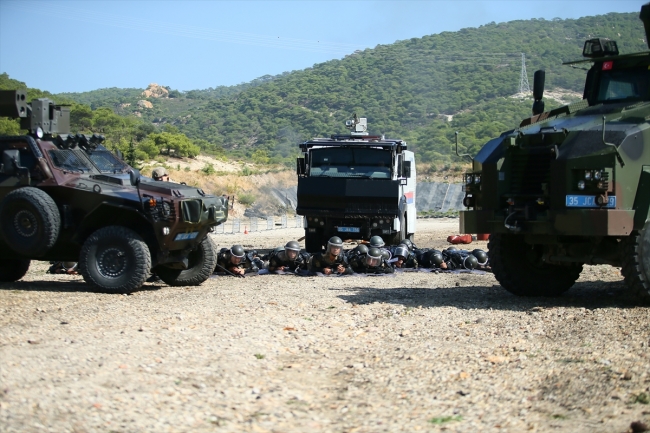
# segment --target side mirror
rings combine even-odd
[[[141,179],[141,175],[138,169],[133,168],[130,172],[130,181],[132,186],[138,186],[140,183]]]
[[[2,172],[8,176],[12,176],[16,175],[17,167],[20,167],[21,163],[19,150],[15,149],[8,150],[4,150],[2,157]]]
[[[533,95],[534,97],[533,109],[532,110],[534,115],[540,114],[544,112],[544,103],[542,100],[544,91],[545,79],[545,70],[539,70],[534,73]]]
[[[115,151],[115,155],[118,156],[116,157],[123,161],[124,160],[123,156],[123,152],[122,154],[121,150],[117,149]]]
[[[297,158],[297,169],[296,169],[298,177],[299,176],[304,176],[306,173],[306,163],[305,158]]]

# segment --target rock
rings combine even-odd
[[[155,83],[150,83],[146,90],[142,92],[142,96],[146,98],[169,98],[169,92],[166,88],[159,85]]]
[[[644,423],[640,421],[635,421],[630,424],[630,427],[633,433],[639,433],[646,432],[649,430],[647,425]]]

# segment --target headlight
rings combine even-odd
[[[584,190],[585,186],[585,182],[582,180],[580,180],[577,185],[578,189],[580,190]]]
[[[163,235],[166,236],[170,234],[170,228],[168,227],[163,227],[162,230]]]
[[[469,185],[473,183],[473,175],[471,174],[466,174],[465,181],[466,184]]]
[[[596,180],[600,180],[602,176],[602,171],[600,170],[596,171],[595,170],[594,177]]]
[[[585,171],[584,179],[588,181],[591,180],[591,171],[587,170],[588,171]]]
[[[476,184],[480,184],[481,180],[481,176],[477,174],[478,175],[475,175],[474,179],[474,183]]]
[[[162,205],[162,212],[165,217],[169,217],[171,213],[171,207],[169,203],[167,202],[163,202]]]

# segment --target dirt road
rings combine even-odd
[[[518,432],[627,432],[633,420],[650,424],[649,358],[650,309],[639,306],[625,292],[619,270],[605,266],[587,266],[576,286],[559,299],[517,298],[500,288],[491,274],[441,274],[418,272],[390,276],[308,277],[265,275],[240,278],[217,276],[198,287],[174,288],[152,282],[130,296],[93,293],[79,276],[46,275],[47,264],[35,262],[24,280],[0,286],[0,430],[6,432],[241,432],[393,432],[397,431]],[[213,237],[220,248],[240,243],[249,248],[271,248],[302,236],[302,229],[280,230]],[[419,220],[418,246],[444,248],[446,236],[457,232],[457,221]]]

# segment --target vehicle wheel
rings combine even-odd
[[[17,281],[24,277],[28,270],[30,266],[30,260],[22,259],[11,259],[7,260],[0,261],[0,282],[12,282]]]
[[[207,280],[214,271],[217,263],[217,257],[216,248],[209,236],[206,236],[188,256],[188,269],[175,269],[162,265],[155,268],[154,271],[157,276],[168,285],[173,286],[197,286]]]
[[[626,284],[637,296],[646,301],[650,301],[650,220],[645,223],[643,229],[639,232],[634,231],[622,241],[622,272]]]
[[[151,269],[151,255],[148,247],[139,235],[126,227],[118,226],[109,226],[97,230],[87,238],[82,247],[79,262],[79,271],[87,283],[109,292],[118,293],[128,293],[141,287],[147,278]]]
[[[313,233],[305,232],[305,250],[312,254],[320,253],[323,248],[323,243],[321,238],[321,234],[319,232]]]
[[[490,264],[495,277],[504,289],[518,296],[545,296],[549,297],[558,296],[570,289],[578,278],[582,270],[582,264],[553,265],[542,262],[541,258],[542,254],[541,247],[525,243],[523,236],[507,234],[491,234],[488,246],[488,255]]]
[[[46,193],[39,189],[31,187],[24,187],[12,191],[6,195],[0,204],[0,224],[2,236],[11,249],[23,255],[38,257],[42,256],[57,242],[61,224],[61,217],[57,206],[53,199]]]

